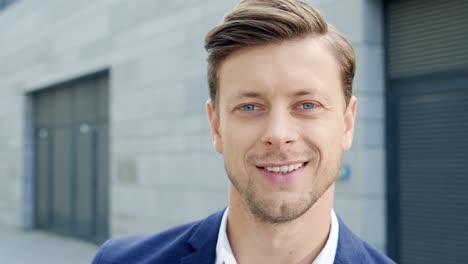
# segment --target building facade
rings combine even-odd
[[[99,243],[110,237],[156,232],[174,225],[199,219],[227,205],[228,182],[221,157],[212,148],[205,106],[208,95],[203,38],[208,29],[216,25],[236,1],[154,0],[41,1],[19,0],[0,11],[0,179],[0,224],[16,228],[36,228],[80,238]],[[344,154],[342,172],[336,188],[335,209],[349,227],[364,239],[404,263],[415,263],[408,250],[424,250],[411,239],[433,226],[420,226],[421,219],[429,214],[414,209],[423,207],[422,203],[411,203],[411,181],[413,173],[405,174],[405,161],[419,156],[406,156],[399,147],[413,138],[405,138],[405,124],[415,124],[413,119],[405,120],[409,113],[420,110],[415,117],[429,113],[431,102],[426,110],[402,108],[406,103],[400,92],[413,85],[409,80],[428,74],[449,72],[448,83],[458,87],[456,97],[465,98],[467,85],[466,29],[459,26],[466,22],[466,1],[441,2],[416,0],[398,1],[368,0],[317,0],[307,2],[315,7],[351,41],[357,56],[357,72],[353,90],[359,101],[355,140],[352,149]],[[459,54],[438,67],[420,67],[441,61],[436,55],[431,57],[417,51],[439,47],[437,41],[414,37],[434,34],[440,24],[429,21],[445,21],[446,16],[453,18],[448,23],[454,36],[450,40],[458,45]],[[461,189],[457,194],[458,222],[467,219],[467,197],[461,191],[468,186],[465,167],[455,167],[459,176],[455,181]],[[466,102],[461,101],[453,110],[466,120]],[[468,129],[463,126],[454,132],[460,140]],[[461,148],[456,159],[467,158],[468,154]],[[416,18],[428,16],[439,19],[419,22]],[[425,95],[427,83],[418,83]],[[467,241],[459,238],[457,245],[467,245]],[[413,210],[420,213],[418,218],[410,217]],[[422,41],[427,44],[422,50],[417,44]],[[427,159],[423,164],[433,164],[437,161]],[[429,27],[410,28],[418,23]],[[434,175],[442,179],[445,173]]]

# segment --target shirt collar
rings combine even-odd
[[[335,258],[338,241],[339,233],[339,225],[337,217],[333,209],[331,211],[331,225],[329,235],[326,243],[324,247],[312,264],[322,264],[333,263]]]
[[[218,237],[216,249],[216,259],[215,264],[237,264],[237,263],[232,252],[232,250],[228,239],[226,230],[227,226],[227,217],[229,209],[229,207],[227,207],[224,212],[221,222],[220,228],[218,233]]]
[[[227,218],[229,206],[225,211],[222,218],[220,228],[218,234],[218,238],[216,248],[216,259],[215,264],[237,264],[235,259],[228,239],[226,230],[227,226]],[[339,228],[337,217],[333,209],[331,211],[331,225],[329,235],[326,244],[312,264],[320,264],[333,263],[335,258],[338,240]]]

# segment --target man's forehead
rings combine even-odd
[[[292,77],[300,81],[300,79],[311,81],[308,77],[316,75],[315,78],[319,79],[323,72],[330,70],[339,77],[340,68],[338,63],[330,50],[322,44],[317,45],[317,43],[322,43],[314,38],[303,38],[305,39],[283,41],[285,42],[256,46],[242,49],[228,56],[220,65],[218,76],[220,83],[224,81],[233,82],[259,82],[257,81],[267,82],[271,80],[286,77]]]
[[[249,48],[235,53],[228,57],[222,64],[218,74],[219,80],[218,96],[231,100],[241,98],[265,98],[275,94],[290,98],[308,95],[326,100],[343,92],[339,65],[330,50],[322,44],[317,45],[320,41],[313,37],[296,40],[285,41],[281,43],[272,44]]]

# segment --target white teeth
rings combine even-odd
[[[303,166],[305,164],[303,163],[297,163],[299,164],[288,165],[272,167],[265,167],[266,170],[271,172],[278,173],[287,173],[297,169]]]

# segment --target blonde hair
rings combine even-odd
[[[345,100],[347,106],[352,95],[352,83],[355,72],[355,55],[352,46],[336,28],[326,22],[316,9],[300,1],[292,0],[243,0],[232,10],[226,14],[221,24],[211,29],[205,36],[205,48],[208,54],[208,69],[207,73],[210,97],[216,109],[217,103],[217,94],[219,83],[219,68],[224,60],[235,52],[244,48],[282,42],[282,41],[299,39],[310,36],[318,37],[328,46],[339,63]]]

